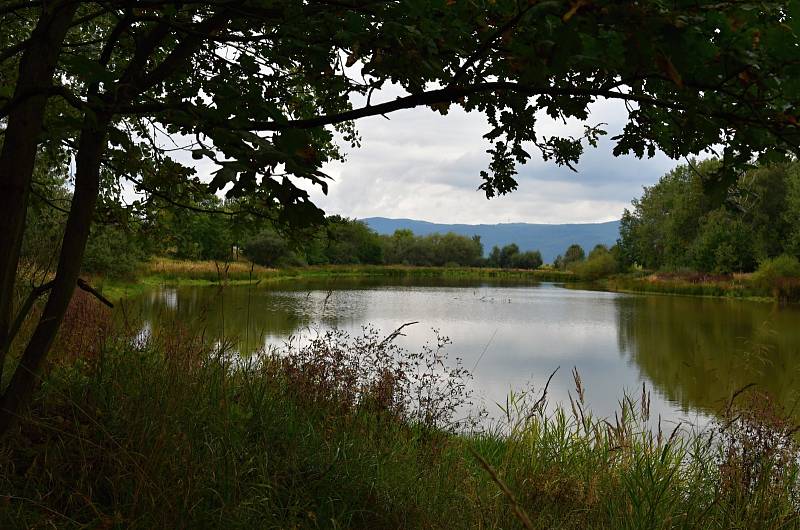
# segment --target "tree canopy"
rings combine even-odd
[[[718,205],[702,184],[709,174],[717,170],[720,161],[711,159],[699,163],[691,162],[680,166],[665,175],[653,186],[645,188],[643,195],[632,203],[633,208],[624,212],[621,222],[619,247],[620,257],[625,264],[637,264],[649,269],[687,269],[715,273],[748,272],[754,270],[759,262],[783,255],[800,256],[800,168],[797,162],[766,165],[740,173],[736,182],[729,190],[722,205]]]
[[[301,183],[327,187],[323,163],[342,158],[335,139],[358,145],[354,120],[422,105],[445,115],[453,104],[486,115],[491,163],[480,175],[480,187],[489,198],[516,189],[516,166],[530,159],[532,149],[558,164],[575,165],[587,145],[595,145],[605,130],[589,116],[589,105],[599,99],[621,100],[629,112],[622,132],[613,138],[615,154],[653,155],[658,149],[675,159],[719,147],[724,170],[709,176],[704,186],[718,191],[732,182],[729,169],[798,151],[799,2],[697,1],[551,1],[357,0],[172,2],[167,0],[49,1],[4,0],[0,2],[0,121],[3,145],[0,154],[0,346],[0,367],[13,337],[14,295],[26,217],[36,166],[55,161],[65,170],[73,160],[73,193],[55,274],[43,313],[0,405],[11,412],[28,392],[53,339],[77,281],[97,204],[118,194],[125,180],[151,200],[156,197],[178,208],[195,189],[208,187],[176,151],[186,151],[214,169],[209,187],[239,201],[240,213],[274,218],[279,223],[303,225],[323,218]],[[559,120],[575,119],[584,124],[583,136],[546,136],[536,126],[543,113]],[[381,102],[381,87],[400,86],[405,95]]]

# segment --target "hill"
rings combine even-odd
[[[486,255],[493,247],[516,243],[522,251],[539,249],[544,261],[549,264],[572,243],[579,243],[587,252],[598,243],[612,246],[619,237],[619,220],[601,223],[573,224],[541,224],[519,223],[483,224],[474,225],[466,224],[442,224],[410,219],[394,219],[379,217],[361,219],[379,234],[391,234],[398,229],[411,229],[415,234],[422,235],[452,232],[466,236],[479,235],[484,246],[484,251]]]

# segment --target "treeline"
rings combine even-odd
[[[682,165],[663,176],[656,185],[645,188],[642,197],[632,202],[633,210],[625,210],[621,222],[619,246],[619,263],[624,267],[636,265],[653,270],[689,270],[718,274],[755,271],[761,264],[768,264],[780,257],[780,263],[795,263],[800,255],[800,165],[796,162],[764,165],[742,173],[730,187],[719,181],[720,161],[712,160]]]
[[[421,235],[416,235],[410,230],[397,230],[391,235],[380,235],[360,221],[332,215],[316,232],[301,238],[282,237],[274,229],[266,228],[243,243],[242,250],[245,256],[257,263],[265,266],[343,264],[381,264],[423,266],[456,266],[534,269],[543,265],[540,251],[521,252],[515,243],[502,248],[494,247],[488,258],[484,258],[484,248],[479,236],[469,237],[453,233]]]
[[[173,208],[159,197],[144,197],[125,205],[120,197],[105,197],[98,209],[98,222],[94,223],[84,259],[84,273],[114,276],[133,276],[140,263],[152,256],[164,256],[178,259],[228,261],[247,259],[257,264],[270,267],[347,264],[487,267],[535,269],[544,264],[539,250],[523,251],[515,244],[492,248],[486,258],[480,236],[467,237],[453,233],[418,235],[409,230],[397,230],[393,235],[379,235],[363,222],[335,215],[327,217],[324,223],[288,233],[279,229],[271,220],[255,214],[247,203],[221,199],[198,188],[185,191],[181,200],[183,208]],[[23,251],[26,261],[42,269],[52,269],[67,215],[59,205],[68,204],[70,193],[63,178],[52,177],[49,181],[41,178],[29,213]]]

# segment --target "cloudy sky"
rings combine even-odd
[[[634,156],[614,157],[611,153],[614,143],[607,139],[621,131],[626,115],[625,107],[619,101],[597,101],[591,108],[590,124],[605,123],[608,134],[596,149],[588,146],[575,171],[541,160],[534,146],[527,147],[534,159],[518,169],[518,190],[509,194],[488,200],[478,186],[482,182],[478,173],[488,167],[490,145],[482,136],[490,129],[485,118],[478,112],[468,114],[454,106],[446,117],[425,107],[359,120],[356,124],[361,137],[361,148],[345,147],[346,161],[328,164],[323,169],[332,178],[327,196],[317,187],[309,189],[315,202],[328,213],[358,218],[373,217],[408,218],[444,223],[488,224],[514,222],[549,223],[573,223],[600,222],[618,219],[633,198],[640,196],[643,186],[655,183],[663,173],[679,164],[660,153],[652,159],[638,159]],[[580,123],[557,123],[543,115],[537,124],[540,135],[580,135],[583,129]],[[205,181],[216,168],[209,160],[193,161],[188,153],[175,154],[181,162],[194,166]],[[399,89],[382,89],[382,98],[373,97],[374,104],[403,94]]]
[[[362,138],[362,148],[347,150],[347,162],[330,164],[324,169],[334,180],[326,197],[317,191],[313,195],[318,204],[328,213],[360,218],[378,216],[398,218],[402,217],[447,223],[471,223],[525,222],[544,223],[597,222],[618,219],[631,199],[640,195],[642,186],[653,184],[665,172],[678,163],[661,154],[652,159],[638,159],[634,157],[613,157],[611,141],[602,142],[597,149],[588,148],[575,172],[538,158],[535,149],[528,150],[535,158],[519,168],[519,190],[506,196],[488,200],[477,188],[481,181],[479,172],[487,167],[489,158],[485,152],[489,145],[481,136],[489,130],[484,117],[478,113],[468,114],[455,108],[445,117],[425,107],[393,113],[388,118],[375,117],[358,120],[357,125]],[[592,108],[591,123],[607,122],[606,129],[611,137],[621,129],[625,116],[624,107],[616,102],[599,101]],[[559,133],[578,134],[581,129],[577,124],[560,125],[543,118],[539,132],[545,134]]]

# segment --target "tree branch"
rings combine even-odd
[[[6,344],[2,345],[2,349],[5,350],[9,348],[37,299],[51,289],[54,283],[55,282],[51,280],[32,289],[19,311],[11,326],[6,340]]]
[[[687,107],[679,103],[663,99],[602,89],[595,90],[578,88],[538,87],[507,81],[495,81],[462,86],[450,87],[404,96],[388,102],[359,108],[336,114],[319,116],[314,118],[282,121],[252,121],[239,128],[239,130],[262,131],[279,131],[293,129],[307,129],[346,122],[366,117],[386,114],[400,110],[443,103],[449,103],[471,95],[495,92],[513,92],[531,97],[542,95],[561,97],[583,97],[602,98],[627,101],[674,111],[686,111]],[[741,123],[757,123],[757,120],[749,120],[744,117],[726,113],[699,111],[702,115],[736,120]],[[132,106],[127,110],[135,110],[137,106]]]
[[[93,288],[90,284],[81,278],[78,278],[77,282],[77,286],[81,289],[97,298],[102,303],[110,308],[114,307],[113,303],[106,298],[99,292]]]

